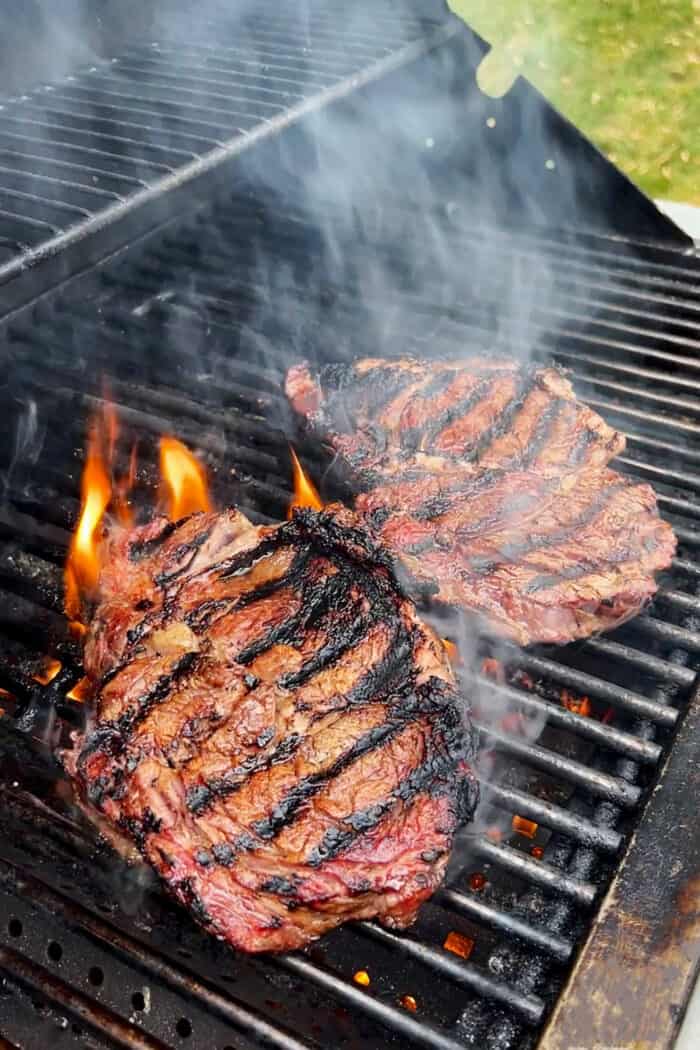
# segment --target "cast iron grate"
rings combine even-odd
[[[0,1017],[3,1034],[21,1047],[56,1045],[238,1047],[402,1046],[519,1048],[531,1045],[561,985],[574,949],[590,925],[596,898],[609,879],[675,725],[693,689],[700,643],[698,460],[697,342],[691,326],[700,305],[700,268],[693,257],[560,233],[537,235],[469,227],[456,210],[430,216],[430,230],[439,224],[441,257],[431,253],[428,220],[384,210],[380,229],[350,228],[316,200],[313,222],[303,207],[243,190],[211,211],[86,277],[77,289],[37,305],[30,314],[4,326],[12,383],[3,393],[6,499],[0,510],[0,672],[4,762],[0,888],[7,922],[0,932],[0,967],[5,975]],[[86,414],[100,401],[102,374],[142,450],[141,485],[154,483],[153,443],[159,432],[173,431],[200,451],[211,468],[216,493],[262,520],[283,517],[289,497],[288,436],[295,433],[279,388],[285,368],[301,356],[330,360],[368,352],[442,354],[509,346],[570,366],[579,391],[628,434],[628,449],[617,468],[655,481],[663,512],[676,527],[681,548],[658,598],[643,615],[607,637],[556,650],[522,653],[502,646],[496,653],[513,672],[505,683],[476,674],[485,701],[481,727],[486,747],[497,755],[483,819],[501,828],[501,837],[473,832],[457,858],[453,879],[407,935],[397,937],[370,923],[336,932],[305,954],[264,960],[241,958],[202,934],[138,872],[130,872],[74,816],[66,802],[66,787],[45,749],[81,721],[82,709],[66,695],[81,675],[79,653],[61,613],[61,564],[75,516]],[[540,739],[530,743],[487,709],[503,711],[506,704],[546,722]],[[463,274],[459,263],[478,247],[494,259],[488,287]],[[441,947],[451,929],[475,942],[467,961]],[[562,707],[561,688],[590,699],[590,717]],[[509,832],[513,814],[538,824],[535,839]],[[36,683],[49,653],[63,665],[49,685]],[[299,449],[318,479],[327,464],[300,440]],[[358,968],[371,974],[369,989],[352,982]],[[375,273],[393,273],[391,287],[373,285]],[[421,255],[407,249],[406,237],[422,241]],[[405,994],[417,999],[416,1013],[401,1004]]]

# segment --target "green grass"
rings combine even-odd
[[[700,204],[700,0],[449,0],[453,9],[495,47],[492,65],[524,74],[650,196]]]

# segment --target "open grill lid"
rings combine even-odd
[[[396,0],[348,5],[338,0],[309,0],[300,13],[297,3],[207,2],[195,17],[187,4],[167,0],[125,5],[76,5],[72,13],[36,0],[25,6],[5,38],[0,90],[5,95],[0,112],[0,313],[4,313],[173,218],[206,203],[214,191],[259,164],[260,145],[271,138],[283,142],[285,165],[307,164],[331,118],[345,131],[353,124],[372,136],[364,145],[377,178],[376,195],[411,195],[427,181],[432,199],[467,201],[472,213],[504,224],[566,226],[576,214],[576,226],[690,247],[690,240],[522,77],[501,100],[486,97],[476,85],[476,71],[489,47],[439,0],[428,4]]]
[[[184,93],[204,94],[209,120],[222,84],[240,80],[240,43],[131,37],[119,75],[98,64],[55,89],[77,121],[49,133],[52,149],[36,154],[0,116],[2,177],[15,192],[11,217],[25,232],[6,241],[4,303],[2,336],[9,383],[0,392],[1,471],[6,498],[0,507],[0,726],[3,759],[1,824],[0,1033],[16,1046],[232,1047],[419,1046],[454,1050],[471,1045],[517,1050],[533,1045],[567,974],[685,711],[692,706],[666,774],[682,768],[693,738],[700,619],[697,318],[700,307],[700,266],[675,228],[521,80],[500,102],[483,98],[472,79],[485,46],[437,4],[427,20],[378,18],[381,34],[351,28],[338,49],[336,5],[325,4],[303,30],[276,10],[275,49],[263,17],[249,35],[278,78],[280,57],[323,78],[293,115],[288,100],[273,122],[260,120],[194,162],[196,178],[184,179],[179,158],[144,187],[102,186],[125,199],[110,213],[82,199],[49,251],[54,233],[25,220],[59,226],[55,208],[99,179],[123,180],[136,148],[99,141],[108,107],[127,105],[124,79],[139,84],[138,107],[156,111],[170,148]],[[495,347],[569,366],[578,392],[629,437],[619,469],[652,480],[681,543],[678,555],[653,607],[613,635],[556,651],[499,651],[516,673],[508,685],[473,675],[495,713],[514,708],[547,723],[536,743],[487,710],[480,729],[497,762],[486,796],[502,839],[471,831],[465,851],[456,853],[453,881],[401,938],[370,923],[339,930],[306,954],[256,960],[237,955],[200,932],[141,872],[128,870],[66,806],[66,786],[45,748],[83,720],[83,706],[67,695],[81,676],[79,650],[62,615],[61,567],[76,514],[86,417],[99,401],[105,371],[124,420],[142,440],[142,484],[155,481],[149,454],[159,433],[173,430],[209,462],[218,499],[235,502],[259,521],[283,517],[291,492],[287,441],[292,425],[280,388],[284,370],[301,356],[326,361],[376,353],[452,354]],[[325,98],[344,131],[358,126],[376,154],[360,212],[319,194],[315,145],[330,128],[319,105]],[[672,931],[687,950],[676,990],[660,971],[644,1024],[658,1046],[669,1045],[679,1017],[657,1007],[662,995],[683,1003],[698,952],[689,927],[674,921]],[[637,863],[634,846],[614,890],[628,920],[621,939],[643,913],[660,941],[671,930],[669,909],[647,909],[648,854]],[[695,823],[688,835],[664,839],[669,898],[683,897],[698,848]],[[675,826],[672,790],[661,787],[634,840],[653,843],[653,828]],[[595,935],[586,948],[585,980],[571,1003],[606,999],[611,967],[590,966]],[[351,162],[358,138],[341,136],[323,154],[330,171],[363,175]],[[598,1038],[616,1046],[626,1039],[614,1003],[597,1013]],[[572,181],[550,182],[543,172],[582,184],[582,223],[600,232],[569,231]],[[536,147],[521,155],[512,133],[533,113]],[[51,193],[18,190],[22,156]],[[451,930],[475,942],[467,961],[441,947]],[[561,690],[589,698],[593,716],[565,708]],[[317,480],[326,465],[316,449],[298,447]],[[487,196],[468,194],[487,172],[502,172]],[[513,815],[538,825],[534,839],[510,831]],[[42,686],[48,653],[62,663],[56,677]],[[561,1040],[564,997],[546,1039]],[[109,252],[160,226],[164,227],[110,260]],[[79,270],[78,279],[33,303],[33,298]],[[369,988],[352,981],[359,968],[370,972]],[[640,245],[654,236],[681,250]],[[504,161],[516,149],[517,176]]]

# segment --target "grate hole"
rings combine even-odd
[[[140,992],[134,992],[131,998],[132,1005],[135,1010],[140,1011],[145,1010],[145,1000],[143,994]]]
[[[89,970],[88,977],[91,984],[96,987],[101,986],[104,980],[104,974],[100,967],[94,966]]]
[[[56,962],[60,961],[62,954],[62,947],[57,941],[51,941],[48,945],[47,952],[48,956],[52,961]]]
[[[190,1022],[187,1018],[181,1018],[177,1021],[176,1030],[179,1035],[184,1038],[189,1037],[192,1032],[192,1026]]]
[[[23,931],[23,927],[21,921],[16,918],[12,918],[8,924],[8,928],[9,932],[12,937],[20,937]]]

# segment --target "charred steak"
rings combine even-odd
[[[331,508],[324,512],[299,511],[282,526],[255,527],[238,511],[195,515],[172,525],[163,520],[110,537],[100,583],[101,597],[85,648],[85,668],[95,684],[95,721],[80,743],[74,766],[82,797],[134,841],[173,894],[213,934],[248,952],[298,948],[346,920],[376,917],[389,926],[405,927],[442,880],[455,829],[473,813],[477,791],[469,766],[474,744],[466,713],[458,707],[452,674],[441,643],[399,591],[386,555],[346,508]]]
[[[636,614],[656,590],[654,574],[669,565],[676,546],[672,530],[659,516],[653,491],[648,484],[635,484],[606,467],[624,448],[624,438],[576,398],[569,382],[556,368],[523,367],[510,360],[474,358],[458,362],[364,359],[352,365],[328,366],[316,375],[304,364],[288,372],[286,392],[293,405],[344,463],[360,492],[355,506],[421,587],[440,601],[478,613],[493,631],[522,643],[565,643],[613,626]]]

